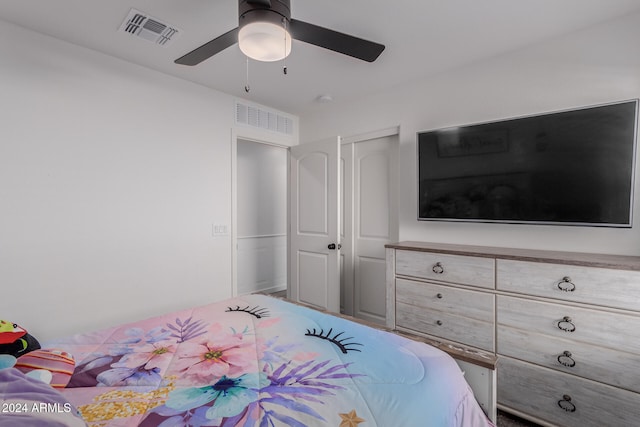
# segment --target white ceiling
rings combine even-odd
[[[259,63],[251,60],[249,71],[250,94],[245,93],[246,61],[236,44],[194,68],[173,64],[175,59],[223,33],[237,27],[237,0],[1,0],[0,18],[39,32],[125,60],[295,114],[310,113],[317,109],[331,107],[316,100],[319,95],[328,94],[337,102],[348,100],[513,50],[631,13],[640,12],[640,0],[314,0],[291,0],[292,17],[387,45],[377,62],[367,63],[294,40],[292,53],[286,61],[288,76],[282,73],[282,63]],[[132,7],[180,29],[182,33],[167,47],[156,45],[117,30]]]

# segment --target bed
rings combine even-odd
[[[43,343],[43,347],[60,349],[74,355],[77,365],[67,385],[60,394],[77,409],[88,426],[339,426],[343,427],[368,426],[390,427],[455,426],[477,427],[492,426],[475,399],[458,366],[449,355],[431,346],[322,312],[264,295],[248,295],[94,332]]]

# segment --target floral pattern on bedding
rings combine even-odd
[[[76,405],[89,426],[276,426],[356,426],[360,424],[373,426],[409,425],[416,415],[402,409],[396,414],[388,414],[390,408],[401,408],[408,396],[416,394],[428,381],[446,381],[428,385],[424,392],[432,394],[429,404],[418,410],[434,411],[434,425],[445,425],[436,420],[454,418],[462,401],[466,405],[469,392],[456,365],[438,350],[422,345],[420,355],[416,355],[413,343],[405,339],[322,313],[264,296],[252,295],[241,298],[129,324],[90,334],[79,335],[54,343],[75,355],[79,362],[64,394]],[[425,357],[439,364],[434,372],[425,367]]]
[[[304,360],[317,355],[305,352],[300,344],[294,343],[283,344],[277,337],[267,342],[257,336],[254,328],[267,328],[278,323],[279,319],[272,319],[253,325],[247,324],[241,332],[217,322],[209,324],[206,320],[190,317],[145,330],[139,327],[131,327],[122,331],[125,337],[84,359],[74,372],[68,388],[93,386],[130,388],[129,398],[142,397],[144,411],[150,409],[145,394],[158,390],[153,397],[154,406],[139,425],[176,425],[221,426],[252,425],[259,421],[264,425],[274,425],[277,421],[293,426],[303,425],[284,412],[299,412],[321,421],[327,421],[312,406],[323,404],[321,397],[331,395],[342,386],[333,383],[335,379],[353,378],[360,375],[346,372],[347,365],[327,361]],[[79,411],[93,414],[88,421],[102,421],[117,417],[118,413],[107,413],[97,416],[93,407],[105,405],[104,398],[113,392],[108,392],[95,398],[97,403],[81,406]],[[255,317],[255,312],[263,312],[257,319],[264,318],[264,310],[257,306],[241,310],[238,305],[236,309],[227,308],[226,313],[247,313]],[[276,365],[284,350],[291,360]],[[180,384],[194,386],[175,389],[178,377]]]

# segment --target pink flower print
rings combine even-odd
[[[215,381],[224,376],[233,377],[238,377],[244,373],[257,371],[257,362],[256,345],[251,342],[247,342],[242,339],[242,335],[221,335],[198,344],[186,342],[181,344],[177,353],[178,359],[175,363],[175,369],[194,382],[207,384]]]
[[[113,364],[114,367],[124,367],[134,369],[139,367],[143,367],[148,370],[158,367],[161,371],[166,369],[173,357],[177,347],[175,343],[171,341],[158,341],[160,342],[150,343],[134,347],[133,352],[125,354],[116,364]]]

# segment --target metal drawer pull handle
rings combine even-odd
[[[444,296],[440,293],[439,293],[435,296],[439,299],[442,299],[443,297]]]
[[[439,327],[440,326],[444,323],[440,320],[437,320],[436,323]]]
[[[576,364],[575,360],[572,358],[572,354],[568,351],[564,351],[563,354],[559,355],[557,358],[558,362],[562,365],[568,367],[574,367]]]
[[[571,292],[575,291],[576,287],[576,286],[572,281],[570,277],[566,276],[565,276],[557,284],[558,289],[564,292]]]
[[[576,406],[571,401],[571,397],[568,395],[564,395],[562,399],[557,402],[559,407],[563,409],[564,411],[569,412],[575,412],[576,410]]]
[[[557,327],[562,330],[568,332],[573,332],[577,329],[576,328],[575,324],[572,323],[572,319],[570,317],[566,316],[563,319],[557,322]]]
[[[433,265],[432,270],[434,273],[439,274],[443,274],[444,272],[444,268],[440,262],[437,262],[437,263]]]

